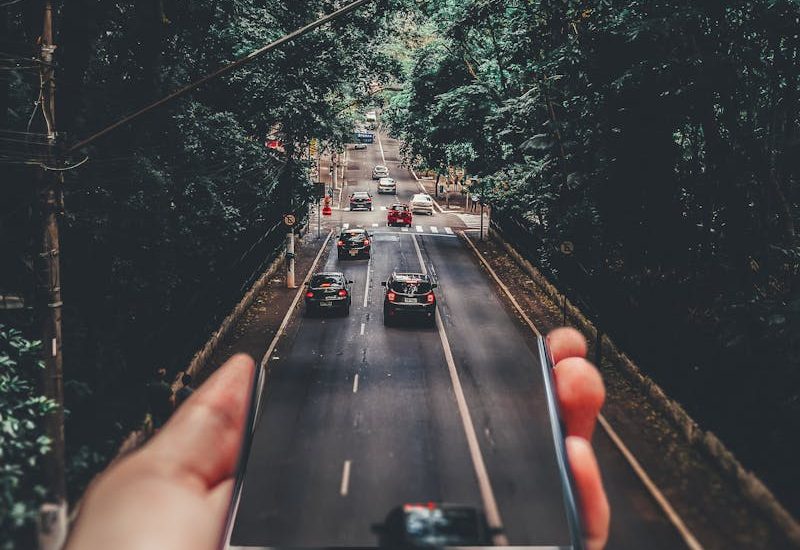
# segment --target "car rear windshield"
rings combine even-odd
[[[426,294],[432,290],[430,282],[426,281],[416,280],[410,279],[412,280],[394,280],[390,285],[390,289],[400,294],[412,295],[415,294]]]
[[[413,198],[414,203],[415,202],[420,202],[420,201],[424,202],[428,202],[432,199],[430,197],[422,195],[418,195]]]
[[[391,210],[396,211],[403,211],[403,212],[408,210],[408,207],[404,205],[393,205],[392,207],[391,205]]]
[[[355,198],[369,198],[369,197],[368,193],[364,192],[357,192],[353,194],[354,199]]]
[[[341,280],[338,276],[332,275],[314,275],[311,279],[310,286],[314,288],[318,288],[337,285],[341,285]]]
[[[354,229],[356,230],[349,230],[342,232],[341,237],[344,238],[366,238],[366,231],[364,230]]]
[[[416,510],[406,515],[406,531],[413,539],[433,545],[474,544],[480,544],[480,533],[478,525],[478,520],[474,511],[464,510]]]

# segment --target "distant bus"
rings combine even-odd
[[[374,143],[374,132],[355,132],[355,143],[366,143],[370,144]]]

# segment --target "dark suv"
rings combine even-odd
[[[337,241],[337,253],[340,260],[350,257],[356,257],[363,256],[369,259],[371,252],[371,236],[364,228],[354,228],[342,230]]]
[[[350,204],[350,210],[353,211],[359,209],[365,209],[372,212],[372,196],[368,192],[364,191],[356,191],[351,195],[349,200]]]
[[[431,326],[435,326],[436,304],[436,299],[433,291],[437,286],[428,275],[417,273],[393,273],[387,281],[381,283],[386,289],[383,308],[384,316],[384,324],[388,326],[398,319],[403,318],[414,318],[423,319]]]
[[[308,289],[305,295],[306,314],[309,314],[328,310],[342,312],[345,316],[349,314],[351,299],[350,286],[354,281],[347,280],[342,272],[324,272],[314,274],[307,285]]]

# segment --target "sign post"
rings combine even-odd
[[[291,213],[288,213],[283,215],[283,221],[289,230],[287,234],[286,256],[287,266],[287,273],[286,282],[287,288],[292,289],[297,288],[295,282],[295,243],[294,226],[297,221],[295,214]]]

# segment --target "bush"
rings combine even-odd
[[[36,374],[45,367],[39,357],[41,342],[28,340],[19,331],[0,324],[0,529],[4,539],[0,544],[0,548],[4,549],[33,547],[34,523],[39,505],[44,497],[45,489],[41,484],[40,458],[50,450],[50,440],[44,433],[43,420],[56,406],[55,402],[39,395],[34,382]]]

